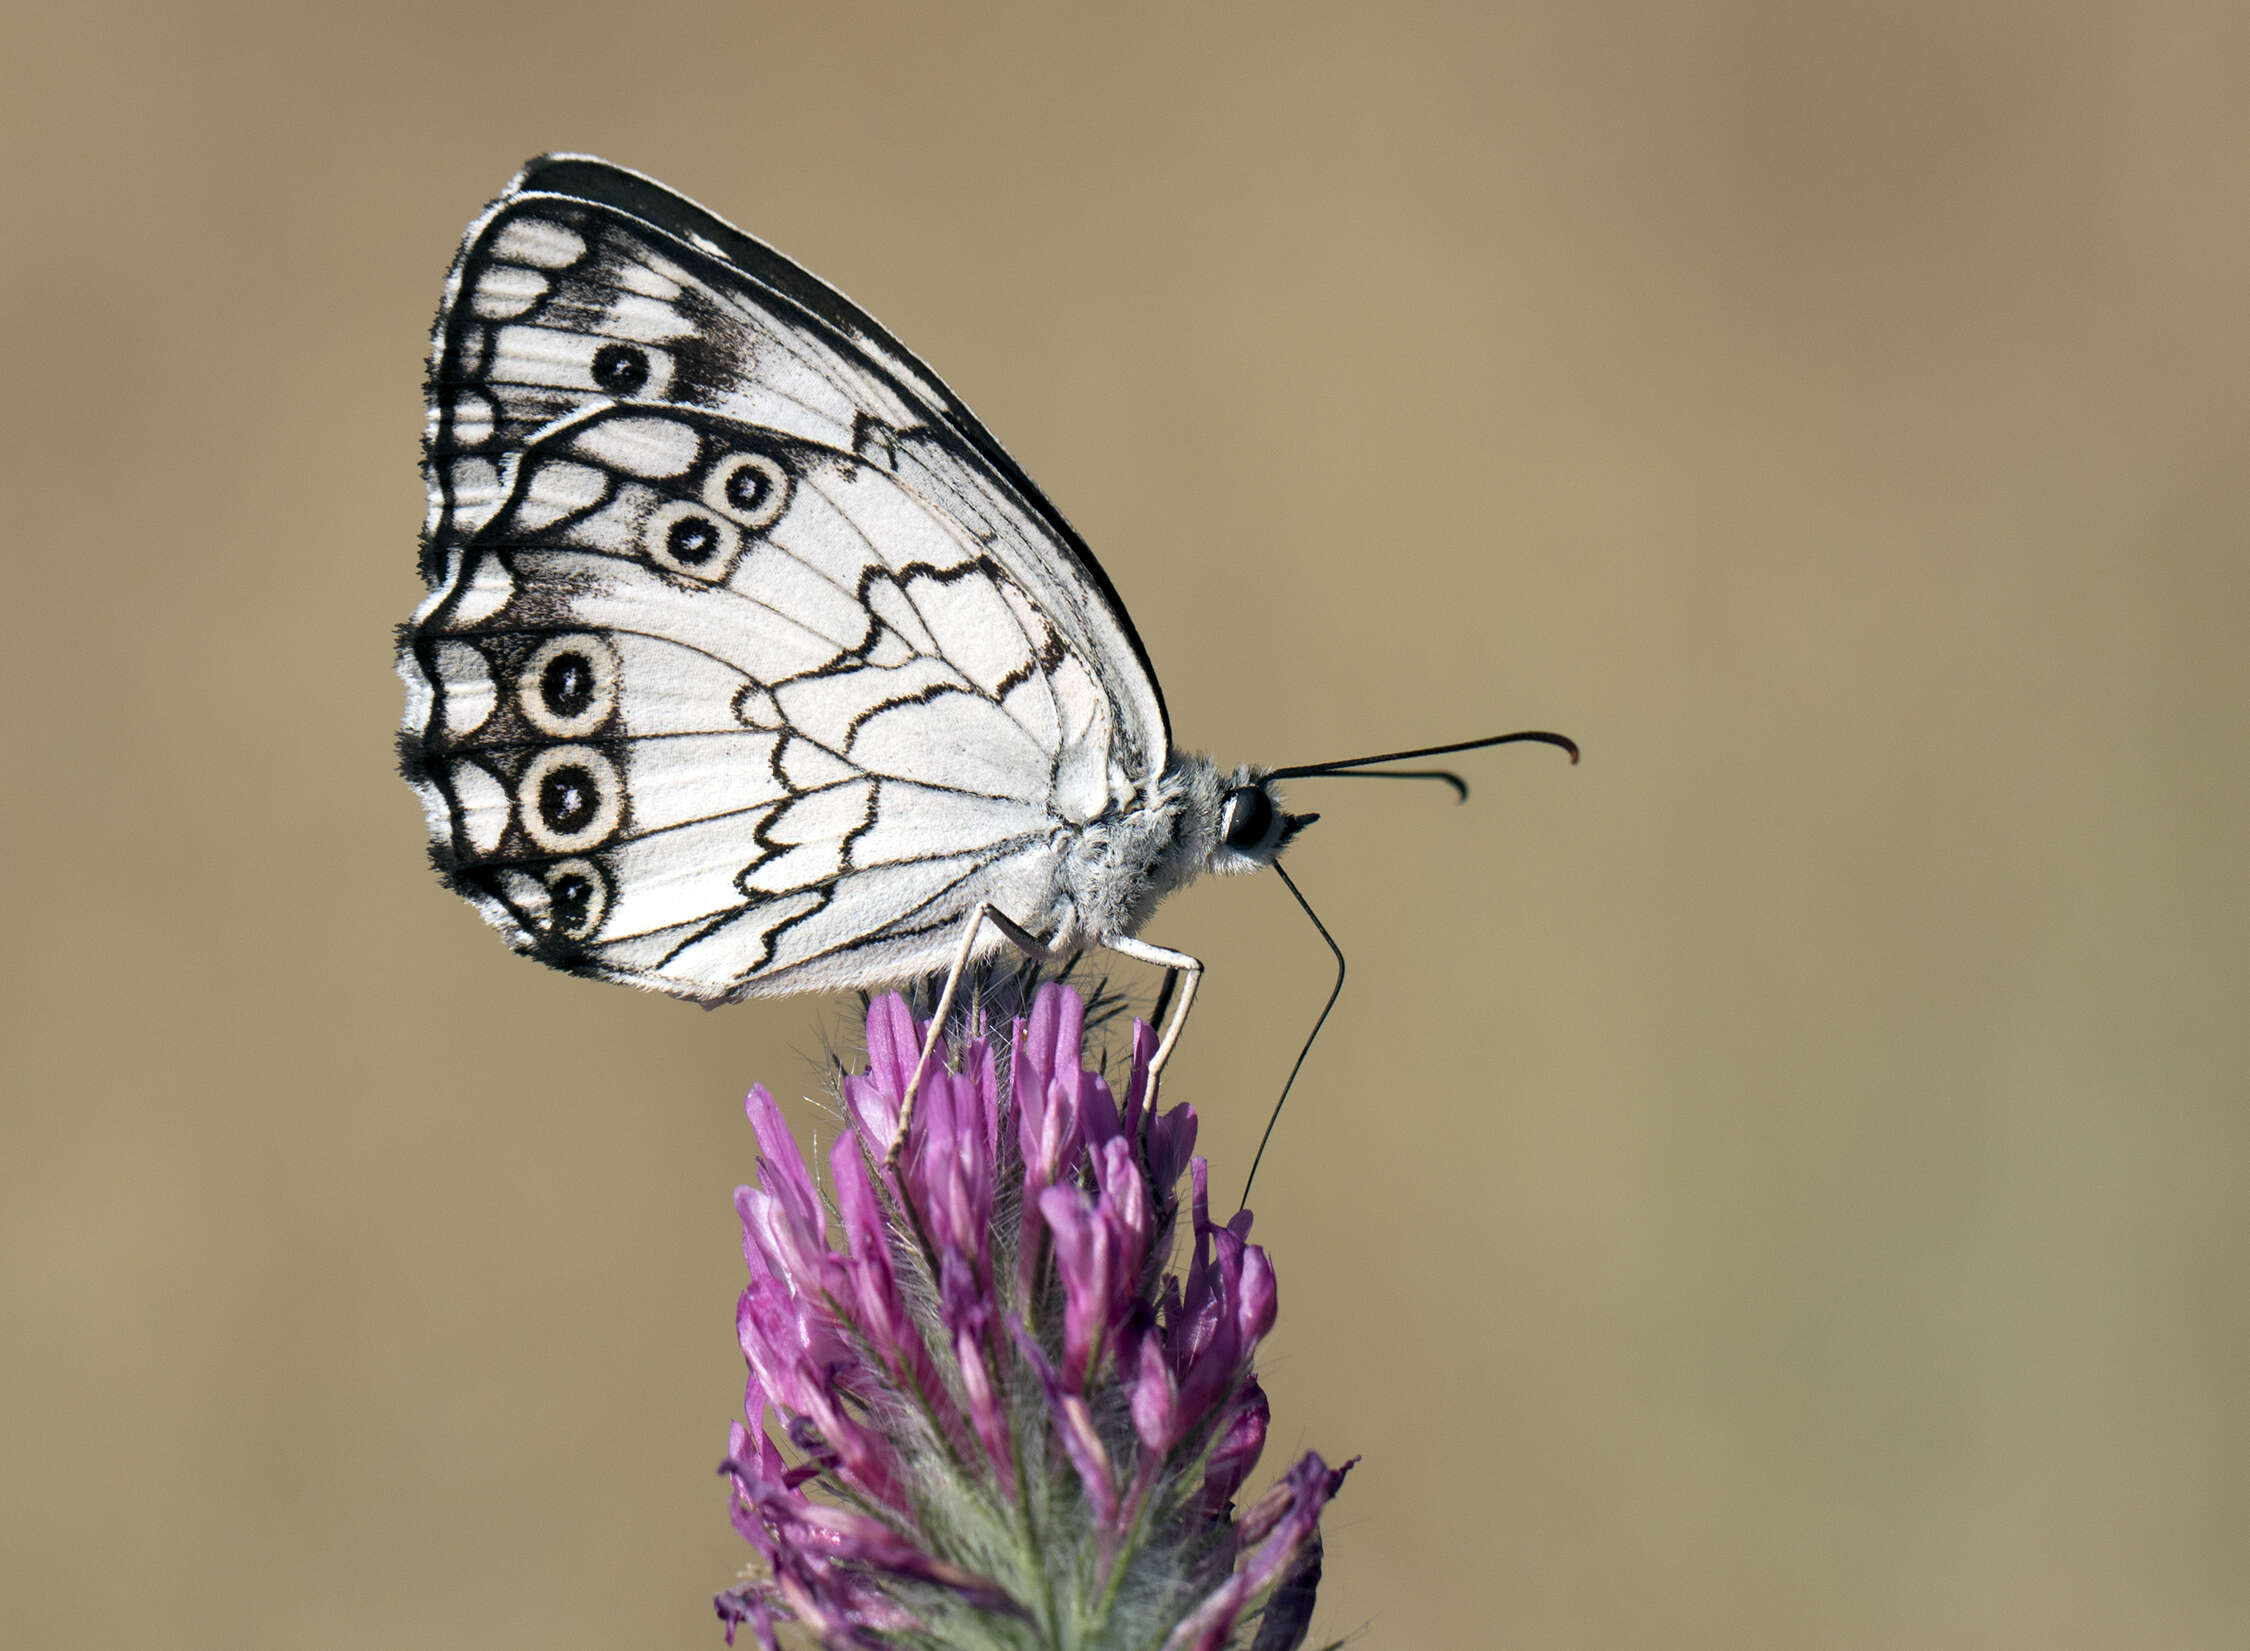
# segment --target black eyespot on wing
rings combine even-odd
[[[751,531],[763,531],[778,521],[788,508],[790,483],[789,473],[776,458],[765,453],[737,451],[719,459],[706,474],[703,490],[703,502]]]
[[[567,932],[576,932],[584,925],[598,893],[597,886],[591,878],[578,870],[564,870],[552,878],[548,885],[554,926]]]
[[[544,903],[526,899],[522,907],[528,926],[542,934],[550,960],[563,961],[580,955],[574,943],[589,940],[599,932],[613,903],[614,891],[608,874],[592,859],[575,857],[555,862],[537,875],[544,888]],[[520,898],[525,892],[519,887],[510,891]]]
[[[744,529],[701,499],[674,499],[651,511],[638,529],[641,549],[654,566],[705,585],[725,581],[744,548]]]
[[[728,502],[744,514],[754,514],[762,508],[773,490],[773,484],[767,473],[758,468],[746,465],[736,468],[727,478],[725,492]]]
[[[600,790],[594,775],[585,766],[570,764],[552,768],[540,778],[537,803],[541,818],[551,831],[566,835],[582,832],[593,822],[600,805]]]
[[[598,633],[578,632],[550,636],[513,667],[514,699],[528,724],[542,734],[561,739],[582,739],[598,730],[614,712],[619,688],[620,662],[614,648]]]
[[[583,653],[561,651],[547,661],[541,675],[539,691],[544,705],[557,718],[574,719],[582,716],[593,704],[596,692],[596,680],[592,664]]]
[[[593,745],[552,745],[536,752],[514,781],[515,815],[534,849],[549,854],[577,854],[597,846],[621,828],[626,807],[624,779],[614,760]]]
[[[667,532],[667,547],[673,559],[687,566],[702,566],[719,553],[720,535],[716,526],[709,519],[685,514],[674,521]]]
[[[606,392],[620,397],[633,395],[646,384],[650,375],[650,364],[646,352],[633,345],[611,343],[600,348],[593,357],[592,370],[595,381]]]

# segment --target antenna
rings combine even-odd
[[[1277,1101],[1253,1159],[1238,1207],[1246,1207],[1257,1170],[1291,1088],[1325,1022],[1341,994],[1346,974],[1346,961],[1341,949],[1280,863],[1275,861],[1272,868],[1308,917],[1335,957],[1338,965],[1337,980],[1293,1066]]]
[[[1554,732],[1522,731],[1451,744],[1276,769],[1265,775],[1266,780],[1306,777],[1367,777],[1436,779],[1454,786],[1460,801],[1467,798],[1467,784],[1449,770],[1423,771],[1390,771],[1378,774],[1354,774],[1349,771],[1367,769],[1379,764],[1454,753],[1519,742],[1546,743],[1568,752],[1573,766],[1580,762],[1580,749],[1572,739]]]
[[[1435,780],[1453,786],[1459,801],[1466,801],[1469,789],[1460,776],[1449,770],[1387,770],[1378,765],[1522,742],[1543,743],[1565,750],[1574,766],[1581,760],[1578,744],[1560,733],[1528,730],[1443,745],[1276,769],[1262,776],[1266,780],[1312,777]],[[1288,1075],[1261,1139],[1244,1186],[1241,1205],[1246,1208],[1253,1182],[1285,1101],[1312,1047],[1341,994],[1346,974],[1346,960],[1340,947],[1277,859],[1270,864],[1336,958],[1338,969],[1336,983]]]

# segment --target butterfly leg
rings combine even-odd
[[[898,1126],[885,1161],[885,1170],[896,1171],[903,1150],[919,1090],[955,1003],[960,982],[968,966],[983,923],[989,922],[1016,948],[1038,962],[1053,962],[1063,954],[1045,945],[989,902],[978,902],[966,920],[919,1057],[901,1104]]]
[[[1179,997],[1149,1065],[1149,1082],[1152,1103],[1158,1077],[1177,1043],[1185,1024],[1204,967],[1201,961],[1187,954],[1154,945],[1129,936],[1105,936],[1100,943],[1106,949],[1128,958],[1177,972],[1180,983]]]

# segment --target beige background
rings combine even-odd
[[[418,811],[392,772],[391,626],[412,608],[423,334],[460,227],[533,151],[600,151],[695,194],[852,292],[954,382],[1098,546],[1151,645],[1184,743],[1280,762],[1540,724],[1581,737],[1585,766],[1522,750],[1474,760],[1477,800],[1332,784],[1291,863],[1355,965],[1258,1189],[1283,1288],[1269,1470],[1303,1446],[1367,1458],[1333,1515],[1321,1628],[1386,1647],[2240,1647],[2250,1635],[2250,1381],[2243,833],[2250,467],[2250,25],[2238,4],[1832,3],[948,10],[548,4],[16,8],[6,22],[7,982],[9,1092],[0,1175],[0,1642],[21,1647],[715,1647],[707,1600],[739,1562],[712,1470],[739,1392],[731,1190],[753,1158],[738,1095],[755,1078],[797,1095],[844,1005],[798,1000],[711,1015],[519,963],[424,870]],[[1273,879],[1196,888],[1150,931],[1211,960],[1210,990],[1175,1075],[1230,1189],[1327,975],[1318,944]]]

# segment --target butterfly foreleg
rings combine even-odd
[[[1150,1099],[1153,1104],[1157,1081],[1181,1035],[1204,967],[1201,961],[1187,954],[1154,945],[1127,935],[1105,936],[1098,944],[1122,956],[1173,971],[1180,985],[1178,997],[1149,1066]]]
[[[900,1160],[919,1091],[953,1009],[961,981],[969,965],[982,925],[988,921],[1015,947],[1036,962],[1052,963],[1065,954],[1044,944],[991,903],[979,901],[967,917],[913,1073],[902,1100],[897,1129],[885,1161],[886,1171],[895,1171]]]

